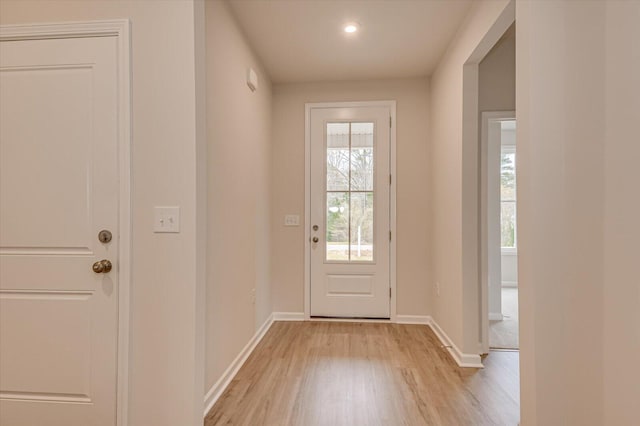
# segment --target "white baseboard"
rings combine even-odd
[[[459,367],[480,368],[484,368],[483,364],[482,364],[480,355],[476,354],[465,354],[457,347],[449,337],[431,317],[429,325],[441,342],[447,349]]]
[[[502,281],[501,284],[502,287],[513,288],[517,288],[518,286],[518,282],[516,281]]]
[[[408,324],[425,325],[429,325],[432,320],[430,316],[410,315],[396,315],[396,323],[401,324]]]
[[[504,318],[503,314],[499,313],[492,313],[490,312],[488,316],[490,321],[502,321]]]
[[[247,359],[272,325],[274,320],[274,314],[271,314],[233,361],[214,385],[209,389],[204,398],[204,407],[205,405],[204,417],[205,417],[233,379]]]
[[[272,317],[273,315],[273,321],[304,321],[305,319],[305,314],[302,312],[273,312]]]

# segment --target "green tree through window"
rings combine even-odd
[[[342,122],[344,123],[327,123],[326,155],[327,221],[326,231],[327,253],[327,260],[350,261],[373,261],[374,211],[374,123]]]

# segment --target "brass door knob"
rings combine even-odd
[[[92,268],[95,273],[106,273],[110,272],[112,268],[112,263],[108,260],[104,259],[94,263]]]
[[[319,239],[318,237],[313,237],[312,239],[313,243],[318,243]]]

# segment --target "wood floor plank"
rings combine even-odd
[[[485,369],[462,369],[456,365],[428,326],[375,323],[337,322],[275,322],[226,390],[205,418],[205,426],[223,425],[310,426],[344,426],[493,425],[516,426],[519,420],[518,352],[491,352],[484,361]]]

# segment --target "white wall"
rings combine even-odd
[[[617,425],[638,423],[637,401],[640,391],[640,283],[637,272],[640,204],[636,186],[640,179],[637,123],[640,118],[640,52],[637,41],[640,37],[640,2],[518,2],[517,12],[518,172],[520,250],[519,261],[522,424]]]
[[[504,35],[479,64],[478,85],[479,92],[478,99],[478,108],[480,113],[487,111],[514,111],[516,106],[515,80],[516,76],[515,63],[516,65],[516,53],[515,24]]]
[[[463,164],[463,142],[463,67],[510,2],[500,1],[474,2],[472,8],[431,78],[430,117],[430,177],[430,202],[433,207],[431,225],[431,282],[433,306],[432,315],[436,321],[451,338],[456,345],[466,353],[478,353],[479,332],[478,277],[475,277],[475,294],[463,290],[463,267],[470,269],[463,260],[463,244],[477,246],[477,241],[463,241],[463,228],[474,222],[477,229],[477,210],[469,209],[463,212],[463,173],[473,173],[477,183],[477,170],[465,170]],[[438,283],[440,287],[440,296],[436,294],[435,287]],[[477,121],[477,113],[472,119]]]
[[[502,287],[517,287],[518,272],[517,269],[517,253],[503,252],[501,255],[501,283]]]
[[[304,312],[304,223],[299,227],[283,227],[284,214],[297,214],[304,218],[304,129],[305,123],[304,112],[305,102],[397,100],[397,312],[401,315],[427,315],[428,311],[427,275],[429,271],[427,245],[429,237],[427,230],[430,207],[426,185],[428,178],[428,155],[427,151],[428,125],[428,79],[414,79],[298,84],[283,84],[274,86],[272,187],[274,192],[272,208],[272,272],[274,311]]]
[[[214,0],[206,2],[207,66],[207,118],[209,205],[206,340],[206,392],[214,384],[272,312],[270,280],[270,220],[271,110],[272,104],[271,83],[259,60],[252,51],[225,2]],[[246,83],[247,70],[250,66],[258,73],[259,89],[252,93]],[[252,290],[255,290],[255,306],[252,300]]]
[[[133,239],[132,254],[129,420],[131,425],[201,425],[203,405],[202,395],[203,383],[200,326],[204,309],[202,289],[203,264],[199,263],[202,250],[198,250],[198,235],[202,234],[203,193],[203,182],[197,179],[202,170],[196,160],[196,152],[202,151],[200,110],[196,110],[203,83],[196,56],[196,49],[202,48],[204,33],[197,16],[202,14],[201,2],[181,1],[146,2],[142,1],[21,1],[3,0],[0,4],[0,24],[97,20],[131,18],[132,28],[132,204]],[[177,234],[153,234],[153,207],[157,205],[179,205],[181,209],[181,232]]]
[[[640,118],[640,1],[621,3],[607,4],[606,15],[606,51],[605,86],[606,124],[604,158],[604,279],[601,297],[604,303],[604,342],[604,425],[632,424],[638,421],[638,397],[640,393],[640,330],[640,279],[638,271],[640,232],[640,193],[637,186],[640,181],[638,125]]]

